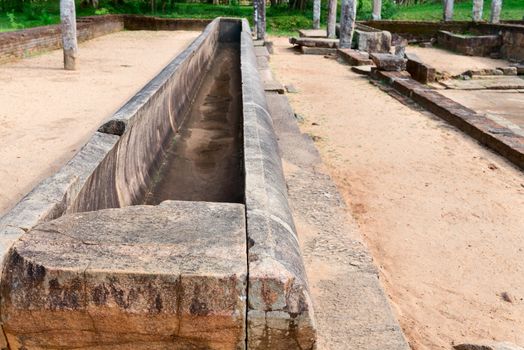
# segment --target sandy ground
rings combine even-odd
[[[449,349],[452,343],[493,339],[524,345],[524,214],[524,175],[510,164],[439,119],[407,107],[370,84],[366,79],[351,72],[348,67],[321,56],[298,55],[290,49],[286,38],[272,38],[275,44],[275,53],[269,62],[282,84],[293,84],[299,91],[289,96],[295,112],[303,116],[302,131],[313,135],[323,159],[350,208],[381,272],[381,278],[401,324],[414,349]]]
[[[439,92],[447,97],[452,99],[465,106],[476,111],[481,114],[493,119],[503,125],[513,129],[518,128],[524,137],[524,92],[512,90],[475,90],[471,91],[459,90],[450,90],[440,90]]]
[[[70,159],[88,139],[100,124],[124,103],[194,39],[200,33],[187,31],[166,32],[127,31],[101,37],[79,45],[79,70],[69,73],[62,69],[62,51],[56,51],[10,64],[0,65],[0,82],[2,89],[0,100],[0,215],[13,205],[42,179],[52,174]]]
[[[414,53],[420,57],[424,63],[426,63],[432,66],[439,72],[445,72],[451,75],[459,75],[469,70],[492,69],[509,66],[509,62],[501,59],[492,59],[488,57],[477,57],[461,55],[453,52],[438,48],[423,48],[416,46],[410,46],[405,50],[410,53]]]

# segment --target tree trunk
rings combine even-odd
[[[373,6],[372,19],[375,20],[381,20],[381,14],[382,0],[373,0]]]
[[[327,32],[327,36],[330,38],[336,38],[336,29],[337,7],[337,0],[329,0],[328,9],[328,15]]]
[[[320,24],[321,4],[321,0],[314,0],[313,5],[313,29],[318,29],[320,28]]]
[[[474,22],[479,22],[482,20],[483,10],[483,6],[484,0],[473,0],[473,4],[472,17]]]
[[[340,37],[339,48],[351,48],[351,45],[354,31],[356,16],[357,4],[357,0],[342,0],[341,14],[340,21]]]
[[[266,0],[258,0],[257,12],[258,14],[257,28],[256,37],[259,40],[265,40],[266,28]]]
[[[452,21],[453,17],[453,14],[454,0],[443,0],[444,8],[444,17],[443,15],[444,21]]]
[[[75,4],[74,0],[60,0],[61,29],[64,60],[64,68],[67,70],[76,70],[76,59],[78,50],[76,32],[76,21]]]
[[[491,9],[490,22],[493,23],[499,23],[500,21],[500,15],[502,7],[502,0],[493,0],[492,3]]]

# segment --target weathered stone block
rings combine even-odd
[[[379,53],[369,55],[379,70],[386,71],[402,71],[406,70],[406,60],[402,57],[391,54]]]
[[[15,348],[68,348],[113,349],[132,344],[134,349],[245,349],[245,329],[247,261],[244,206],[237,204],[167,201],[158,206],[139,206],[68,215],[38,226],[24,235],[10,250],[2,276],[1,315],[5,333]]]
[[[365,31],[356,29],[354,33],[353,43],[352,47],[358,50],[367,52],[372,53],[389,53],[391,48],[391,33],[387,31]]]
[[[421,83],[425,84],[436,81],[436,69],[429,65],[422,62],[422,61],[417,55],[410,53],[406,54],[406,58],[407,56],[406,70],[411,74],[412,78]]]
[[[437,41],[440,46],[445,48],[465,55],[476,56],[489,56],[491,53],[500,51],[502,43],[502,39],[500,35],[482,35],[476,36],[455,34],[447,31],[439,30],[437,36]]]
[[[337,48],[339,43],[339,39],[320,38],[316,38],[298,37],[300,38],[291,37],[290,39],[289,37],[289,42],[294,45],[312,47],[333,48]]]
[[[362,52],[350,49],[338,49],[337,51],[339,58],[350,65],[355,66],[368,65],[372,65],[373,61],[370,58],[368,53]]]

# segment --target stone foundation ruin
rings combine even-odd
[[[219,18],[210,22],[200,36],[106,122],[73,159],[58,172],[40,184],[0,220],[0,241],[3,258],[0,309],[3,331],[11,348],[70,348],[123,349],[131,343],[134,349],[201,349],[314,349],[316,336],[313,309],[295,227],[289,206],[281,161],[247,20]],[[172,191],[168,198],[148,199],[163,182],[174,188],[178,184],[189,191]],[[213,157],[218,149],[228,149],[226,159]],[[191,175],[203,185],[191,188]],[[176,159],[186,164],[169,167]],[[224,163],[229,164],[225,170],[217,171]],[[182,175],[175,172],[185,169]]]

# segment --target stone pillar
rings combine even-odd
[[[252,33],[256,39],[257,36],[258,16],[258,1],[260,0],[253,0],[253,24]]]
[[[381,20],[381,14],[382,0],[373,0],[373,4],[372,19],[375,20]]]
[[[258,18],[257,22],[256,37],[259,40],[265,40],[266,28],[266,0],[257,0],[258,5],[257,8],[257,12]]]
[[[484,0],[473,0],[473,4],[472,17],[474,22],[479,22],[482,20],[483,10],[483,6]]]
[[[499,23],[500,21],[500,16],[502,5],[502,0],[493,0],[492,3],[491,8],[490,23]]]
[[[351,46],[354,30],[356,18],[357,0],[342,0],[341,12],[340,23],[340,37],[339,48],[351,48]]]
[[[453,14],[454,0],[443,0],[444,10],[444,15],[443,17],[444,21],[452,21],[453,18]]]
[[[321,6],[321,0],[314,0],[313,5],[313,29],[318,29],[320,28],[320,24]]]
[[[69,70],[76,70],[76,61],[78,49],[76,31],[76,21],[75,4],[74,0],[60,0],[60,9],[61,25],[62,41],[64,57],[64,69]]]
[[[328,7],[328,15],[327,32],[327,36],[330,38],[336,38],[336,29],[337,7],[337,0],[329,0]]]

